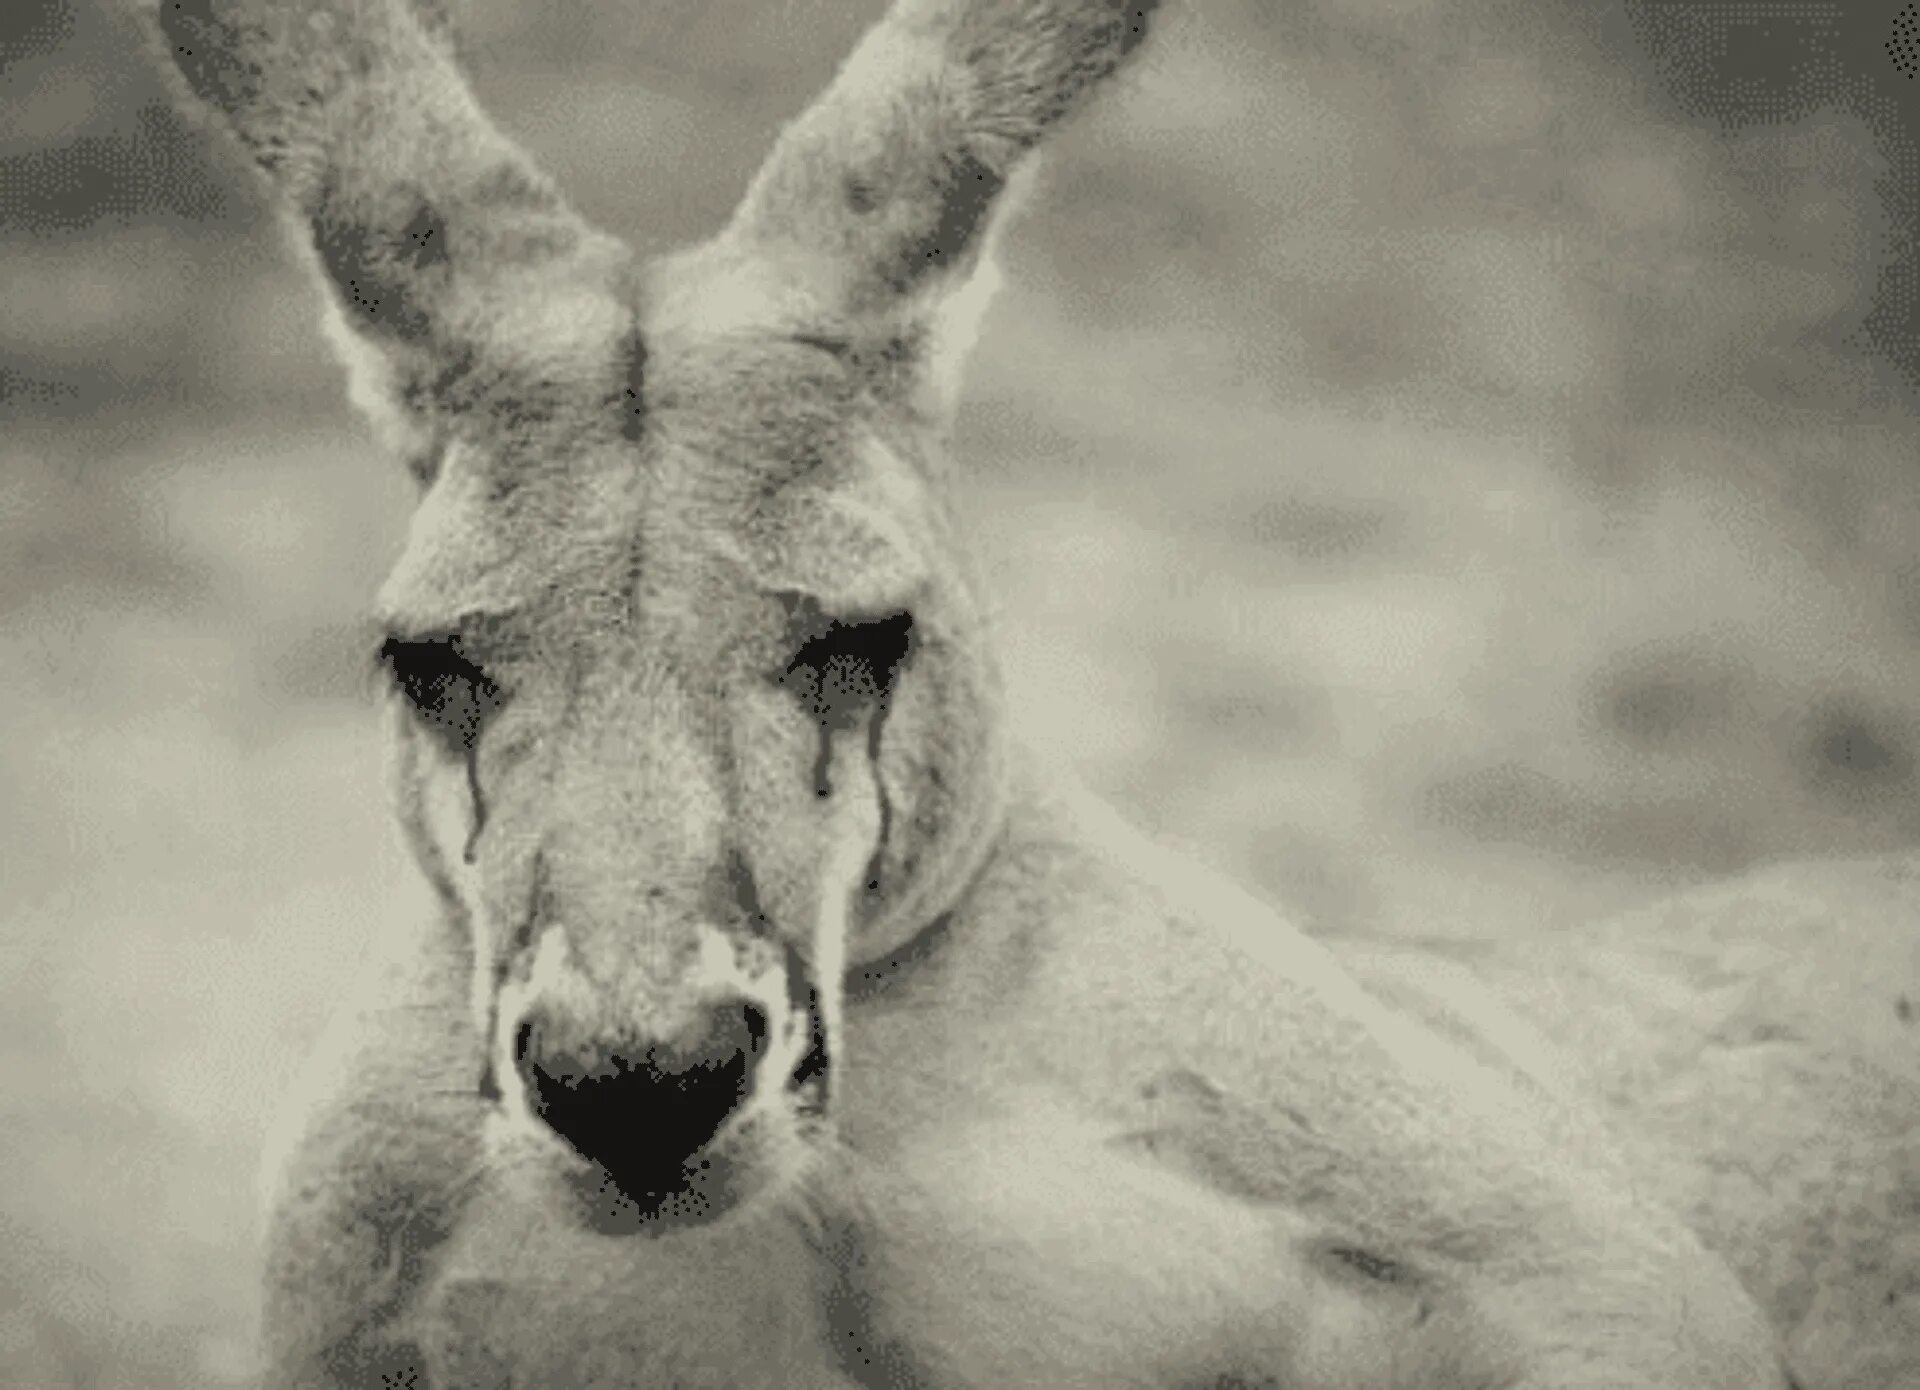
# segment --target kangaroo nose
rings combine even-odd
[[[766,1019],[756,1006],[734,999],[711,1005],[675,1037],[631,1043],[552,1046],[552,1024],[536,1012],[523,1020],[516,1036],[516,1060],[533,1111],[577,1151],[601,1165],[628,1196],[664,1195],[685,1188],[687,1162],[708,1142],[748,1090],[752,1066],[766,1035]]]

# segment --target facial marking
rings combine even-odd
[[[835,1052],[842,1039],[845,976],[848,956],[848,937],[853,925],[851,903],[864,886],[883,820],[876,768],[869,764],[867,777],[859,779],[859,793],[839,796],[830,809],[829,853],[821,875],[809,963],[828,1055],[837,1063]]]
[[[569,949],[563,930],[549,925],[537,936],[524,978],[495,980],[496,971],[476,969],[476,988],[486,989],[492,1066],[504,1110],[511,1123],[530,1132],[539,1132],[515,1055],[516,1037],[532,1002],[559,987],[561,977],[568,965]]]
[[[491,1026],[496,949],[486,925],[487,917],[479,868],[467,852],[473,841],[479,810],[474,797],[467,759],[450,755],[427,737],[415,738],[414,758],[417,780],[416,822],[444,890],[452,894],[469,927],[473,957],[469,1005],[471,1021],[484,1037]]]
[[[466,851],[474,832],[480,808],[476,805],[466,759],[432,747],[422,747],[416,763],[420,776],[420,821],[443,873],[469,913],[478,910],[478,872]]]

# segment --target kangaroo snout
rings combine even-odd
[[[551,1010],[536,1003],[523,1014],[514,1034],[513,1057],[532,1113],[581,1154],[601,1166],[627,1196],[643,1202],[684,1189],[695,1157],[749,1093],[766,1050],[768,1019],[760,1006],[741,995],[728,995],[690,1011],[671,1035],[583,1040],[560,1025]]]

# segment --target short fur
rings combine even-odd
[[[477,111],[450,63],[444,12],[387,0],[167,0],[157,29],[191,97],[215,109],[251,153],[332,293],[362,397],[415,454],[425,494],[382,600],[388,659],[453,663],[402,678],[416,705],[393,714],[397,804],[440,911],[394,937],[324,1044],[274,1155],[265,1322],[269,1386],[1199,1387],[1742,1390],[1788,1384],[1758,1292],[1818,1367],[1896,1367],[1870,1271],[1813,1291],[1756,1232],[1834,1243],[1848,1194],[1904,1201],[1907,1179],[1872,1177],[1891,1140],[1826,1141],[1802,1201],[1719,1184],[1770,1090],[1743,1071],[1743,1104],[1690,1106],[1685,1077],[1710,1056],[1679,1009],[1631,1016],[1659,1033],[1583,1037],[1623,996],[1611,965],[1438,973],[1395,953],[1352,954],[1372,996],[1318,943],[1194,865],[1162,854],[1008,741],[980,608],[939,465],[949,370],[990,283],[985,254],[1023,158],[1141,43],[1154,6],[1098,0],[901,0],[778,145],[732,221],[712,242],[646,267],[581,221]],[[519,1071],[537,1035],[571,1056],[683,1036],[715,998],[751,1000],[786,1068],[818,1026],[831,1062],[816,1111],[773,1072],[725,1122],[684,1195],[644,1220],[532,1111]],[[1797,1009],[1810,1078],[1854,1066],[1870,1040]],[[1878,1108],[1836,1126],[1914,1114],[1914,1072],[1884,1071]],[[1529,1027],[1502,1010],[1551,974],[1569,993]],[[1744,951],[1736,918],[1722,913],[1702,959]],[[1552,1033],[1580,1043],[1580,1066],[1531,1056]],[[1697,961],[1673,989],[1714,988]],[[1754,1129],[1799,1151],[1804,1131]]]

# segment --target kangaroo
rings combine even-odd
[[[1656,1192],[1725,1258],[1787,1336],[1791,1360],[1805,1385],[1820,1390],[1920,1390],[1920,1047],[1920,862],[1911,856],[1778,864],[1580,927],[1577,935],[1423,944],[1334,941],[1337,956],[1382,999],[1456,1038],[1493,1064],[1590,1103],[1646,1190]]]
[[[1273,910],[1146,840],[1009,739],[978,587],[950,503],[942,438],[1003,225],[1032,152],[1144,43],[1157,5],[1096,0],[899,0],[778,142],[727,225],[704,244],[647,263],[583,221],[480,112],[456,70],[446,9],[422,0],[146,0],[168,65],[244,146],[320,276],[357,401],[421,486],[404,551],[379,596],[397,815],[440,910],[384,935],[361,992],[326,1034],[273,1157],[263,1319],[265,1383],[275,1387],[1273,1387],[1277,1390],[1742,1390],[1793,1385],[1773,1323],[1592,1095],[1509,1040],[1531,1035],[1487,982],[1442,988],[1401,961],[1352,953],[1379,993]]]

